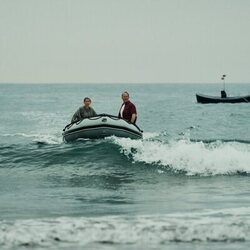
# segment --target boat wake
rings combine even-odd
[[[198,175],[207,176],[220,175],[237,174],[241,173],[248,174],[250,173],[250,144],[237,141],[227,141],[215,140],[211,142],[195,141],[188,139],[170,140],[166,142],[151,139],[139,140],[133,140],[122,138],[117,138],[113,137],[111,139],[113,143],[119,145],[121,152],[134,162],[141,162],[165,167],[166,168],[177,173],[183,172],[187,175]]]

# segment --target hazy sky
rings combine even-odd
[[[88,83],[97,82],[133,82],[137,83],[146,82],[192,82],[196,83],[219,82],[221,74],[228,74],[227,82],[250,82],[250,0],[0,0],[0,82],[84,82]]]

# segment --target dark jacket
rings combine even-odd
[[[120,118],[122,118],[129,121],[130,123],[132,116],[132,114],[137,114],[135,105],[132,102],[128,101],[124,103],[121,106],[118,116]],[[121,110],[123,105],[125,105],[124,109],[122,114],[121,115]]]
[[[87,118],[92,117],[97,115],[95,111],[92,107],[89,107],[87,110],[86,108],[82,106],[83,107],[81,107],[76,111],[71,120],[71,122],[73,122],[81,120],[85,118]]]

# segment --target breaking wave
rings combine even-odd
[[[175,172],[183,172],[187,175],[223,175],[241,173],[250,174],[250,144],[237,141],[229,141],[215,140],[210,142],[198,141],[192,141],[188,139],[172,140],[166,142],[147,139],[145,140],[134,140],[123,138],[117,138],[113,137],[111,140],[116,144],[120,146],[120,151],[135,162],[143,162],[149,164],[156,164],[167,168]]]
[[[38,219],[16,220],[15,222],[7,221],[0,221],[0,246],[7,248],[22,246],[43,247],[50,247],[56,244],[61,247],[70,245],[79,246],[84,246],[95,243],[106,244],[152,245],[165,244],[169,242],[241,242],[250,240],[250,222],[249,207],[206,211],[198,213],[189,213],[161,215],[135,216],[131,217],[125,216],[85,217],[74,218],[70,217],[63,217],[52,219]]]
[[[3,144],[8,148],[11,144],[16,149],[15,155],[20,158],[24,150],[31,158],[33,153],[37,153],[37,148],[33,149],[31,144],[44,145],[40,152],[45,158],[51,157],[51,151],[62,153],[67,151],[66,157],[70,160],[74,150],[84,149],[87,150],[89,155],[96,155],[97,159],[102,158],[104,161],[115,157],[119,157],[119,154],[125,155],[130,162],[148,164],[152,166],[160,166],[160,167],[177,174],[182,173],[189,175],[211,176],[218,175],[250,174],[250,142],[241,140],[192,140],[188,138],[176,139],[172,139],[167,135],[163,135],[155,133],[145,133],[143,140],[132,140],[128,138],[119,138],[114,136],[100,140],[92,140],[74,143],[69,145],[63,143],[61,134],[35,134],[17,133],[15,134],[4,134],[0,136],[9,143]],[[26,152],[28,148],[32,149],[28,152]],[[6,158],[9,152],[6,152]],[[44,157],[39,160],[44,160]]]

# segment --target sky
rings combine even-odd
[[[222,74],[227,74],[227,82],[238,83],[250,83],[250,0],[245,0],[0,0],[0,83],[167,83],[218,83]]]

